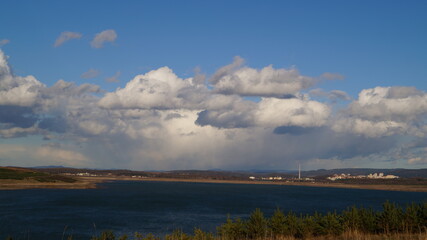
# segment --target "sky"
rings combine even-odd
[[[0,29],[0,166],[60,166],[94,168],[119,168],[139,170],[208,169],[241,170],[294,170],[300,163],[303,170],[355,167],[364,168],[427,168],[427,1],[421,1],[240,1],[6,1],[1,2]]]

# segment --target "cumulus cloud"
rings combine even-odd
[[[266,98],[261,100],[255,113],[256,122],[263,126],[275,127],[280,126],[300,126],[304,127],[323,126],[326,122],[330,114],[330,110],[328,106],[319,102],[296,99],[284,99]]]
[[[64,31],[66,32],[62,32],[56,40],[54,44],[54,47],[58,47],[65,43],[66,42],[73,39],[79,39],[83,36],[81,35],[83,34],[76,32]]]
[[[257,104],[253,102],[240,100],[234,102],[229,107],[225,108],[214,109],[201,111],[198,115],[198,117],[195,123],[201,126],[211,126],[219,128],[247,128],[255,126],[256,122],[254,118],[256,109],[257,109]]]
[[[242,67],[243,59],[237,56],[232,63],[219,69],[209,81],[213,86],[215,91],[224,94],[236,94],[244,96],[282,97],[296,94],[300,91],[308,88],[312,86],[317,82],[316,78],[301,75],[296,68],[286,69],[274,69],[271,65],[259,70],[247,67]]]
[[[218,69],[209,81],[214,84],[218,83],[222,78],[226,76],[231,74],[244,64],[244,59],[239,56],[235,56],[232,63],[228,65],[222,67]]]
[[[67,131],[77,131],[78,128],[72,128],[77,125],[70,121],[82,112],[82,109],[87,109],[96,103],[98,99],[92,94],[100,92],[100,87],[92,84],[83,84],[78,86],[73,83],[60,80],[51,87],[47,87],[32,76],[22,77],[13,75],[11,70],[7,62],[6,56],[0,50],[0,136],[4,138],[20,137],[30,135],[49,135],[49,132],[60,133],[64,133]]]
[[[82,74],[81,75],[80,77],[84,79],[88,79],[95,78],[99,75],[99,71],[95,69],[91,69],[93,68],[90,69]]]
[[[400,122],[390,121],[371,121],[358,118],[344,118],[336,121],[332,127],[332,129],[338,132],[345,132],[347,131],[355,133],[359,135],[363,135],[369,137],[377,137],[388,136],[398,134],[402,134],[408,131],[410,127],[408,124]]]
[[[39,89],[45,86],[34,77],[32,76],[21,77],[13,75],[9,66],[7,62],[7,59],[3,52],[0,49],[0,105],[30,106],[34,105],[39,94]]]
[[[111,42],[111,43],[115,41],[117,37],[116,31],[111,29],[109,30],[105,30],[97,34],[91,42],[91,46],[94,48],[102,48],[106,42]]]
[[[351,114],[363,117],[369,119],[385,119],[390,120],[395,119],[399,119],[403,121],[407,121],[414,120],[421,115],[427,113],[427,94],[414,88],[402,87],[375,87],[377,88],[361,90],[358,100],[352,103],[349,108]]]
[[[11,42],[9,41],[11,40],[5,39],[1,39],[0,42],[0,47],[5,45]]]
[[[398,134],[409,134],[415,136],[423,136],[427,133],[425,127],[425,117],[427,113],[427,94],[412,87],[378,87],[371,89],[364,89],[359,94],[359,98],[351,103],[345,111],[340,115],[338,115],[337,119],[332,128],[338,132],[349,131],[370,137],[388,136]]]
[[[410,164],[425,165],[425,136],[426,130],[425,92],[409,87],[383,87],[362,90],[358,97],[347,105],[330,103],[339,100],[350,100],[348,94],[339,90],[325,91],[320,89],[308,91],[317,80],[312,77],[301,76],[293,69],[276,69],[269,67],[259,70],[243,66],[243,59],[237,57],[233,63],[218,70],[209,80],[210,86],[206,84],[204,76],[196,73],[194,77],[181,78],[168,67],[162,67],[134,77],[124,87],[108,92],[93,84],[80,84],[60,80],[48,88],[33,77],[22,77],[13,75],[5,56],[0,52],[0,136],[5,142],[13,138],[34,135],[39,136],[39,146],[35,143],[31,146],[0,145],[1,162],[31,166],[57,164],[72,166],[150,169],[222,168],[226,169],[261,168],[265,169],[294,168],[297,160],[306,166],[350,167],[377,162],[385,165],[394,161],[406,166]],[[229,91],[219,90],[226,79],[237,82]],[[307,78],[308,84],[301,84],[301,78]],[[276,92],[272,86],[282,89]],[[251,99],[244,96],[256,96]]]
[[[324,126],[330,114],[330,110],[328,106],[319,102],[300,99],[289,99],[263,98],[260,102],[256,103],[248,101],[235,103],[232,108],[215,110],[206,110],[200,113],[197,123],[203,126],[206,125],[211,125],[220,128],[243,128],[259,126],[260,127],[268,127],[273,128],[281,126],[299,126],[303,127]]]
[[[92,94],[99,93],[101,90],[99,86],[92,84],[87,84],[77,85],[71,82],[67,82],[63,80],[58,80],[53,86],[49,88],[45,88],[41,90],[38,109],[43,112],[48,113],[53,116],[59,115],[60,119],[65,118],[61,115],[67,114],[69,116],[75,111],[82,109],[91,107],[98,99]]]
[[[206,89],[205,86],[193,84],[192,78],[184,79],[178,78],[169,67],[163,67],[156,70],[151,71],[143,75],[139,75],[126,84],[125,88],[120,88],[114,92],[108,93],[100,100],[99,105],[104,108],[122,108],[153,109],[198,108],[202,99],[207,95],[203,93]]]

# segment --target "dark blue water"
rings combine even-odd
[[[119,234],[132,234],[137,231],[143,233],[153,233],[157,235],[162,235],[178,228],[191,233],[194,227],[199,227],[204,230],[215,231],[215,227],[224,222],[228,213],[232,217],[246,217],[256,208],[260,208],[266,215],[270,215],[278,207],[285,211],[291,210],[298,213],[312,213],[316,211],[324,212],[335,210],[340,211],[352,205],[370,207],[380,210],[382,203],[388,200],[404,205],[411,202],[420,202],[427,201],[427,193],[382,191],[353,189],[323,188],[292,186],[228,184],[161,182],[138,182],[119,181],[102,184],[100,189],[76,190],[65,190],[43,189],[0,191],[0,240],[4,239],[9,235],[19,239],[62,239],[63,235],[73,235],[73,239],[89,239],[93,235],[108,228]]]

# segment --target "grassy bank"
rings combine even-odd
[[[311,236],[303,238],[296,237],[292,236],[269,236],[257,238],[256,240],[298,240],[302,239],[309,240],[427,240],[427,233],[409,233],[405,234],[403,233],[381,234],[369,234],[357,232],[345,232],[340,235],[316,236]],[[193,234],[186,234],[178,230],[172,233],[173,234],[166,235],[165,240],[226,240],[230,238],[220,236],[205,232],[199,229],[195,229]],[[155,236],[151,234],[144,235],[137,233],[132,237],[128,237],[127,235],[123,235],[117,238],[112,231],[106,231],[97,236],[94,237],[90,240],[162,240],[162,238]],[[239,238],[239,240],[249,240],[252,238]],[[67,239],[73,239],[71,237]]]

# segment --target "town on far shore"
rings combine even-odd
[[[331,176],[326,177],[327,180],[334,181],[342,179],[395,179],[399,178],[399,176],[393,175],[386,175],[383,173],[373,173],[366,175],[354,175],[343,173],[339,174],[334,174]],[[252,180],[273,181],[282,181],[291,182],[300,181],[315,182],[316,180],[315,178],[305,177],[303,178],[299,175],[298,177],[290,178],[285,178],[280,176],[260,177],[258,178],[254,176],[250,176],[249,179]]]
[[[353,168],[343,169],[334,169],[328,170],[324,169],[304,171],[299,170],[295,171],[264,171],[260,170],[246,171],[205,170],[182,170],[160,171],[138,171],[121,169],[80,169],[59,167],[57,168],[39,168],[38,171],[49,172],[49,173],[80,177],[105,177],[109,178],[124,177],[132,179],[158,179],[162,178],[166,179],[211,180],[237,181],[260,182],[276,182],[291,183],[295,182],[318,183],[330,183],[335,182],[357,184],[357,183],[366,184],[371,184],[375,183],[382,184],[425,184],[427,180],[427,169],[357,169]]]

